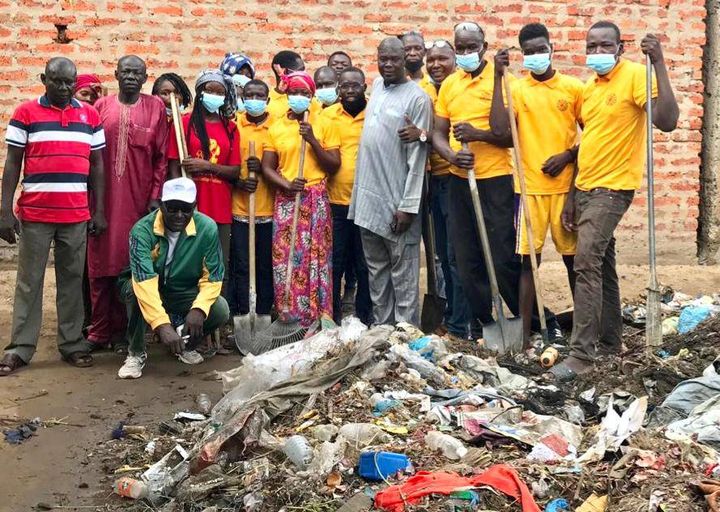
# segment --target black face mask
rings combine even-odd
[[[410,61],[406,60],[405,65],[406,70],[410,72],[410,73],[414,73],[420,70],[423,66],[423,62],[422,60],[418,61]]]
[[[347,102],[343,100],[341,102],[344,109],[347,113],[354,117],[364,110],[367,104],[367,101],[364,95],[352,102]]]

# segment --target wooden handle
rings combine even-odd
[[[531,215],[528,202],[525,177],[520,154],[519,139],[514,111],[511,88],[507,74],[507,68],[503,72],[503,77],[502,81],[504,85],[508,108],[507,109],[513,143],[512,152],[515,170],[521,193],[521,199],[526,236],[528,240],[529,254],[532,274],[535,286],[536,303],[537,307],[543,341],[547,344],[548,338],[545,314],[538,269],[537,258],[535,251]]]
[[[285,288],[284,312],[287,317],[290,307],[290,291],[292,279],[293,262],[295,251],[295,244],[297,236],[297,228],[301,203],[301,192],[297,192],[295,196],[291,234],[290,246],[289,250],[286,277]],[[301,141],[299,165],[297,178],[303,178],[306,144],[305,139],[301,137]],[[307,123],[308,117],[307,110],[303,115],[303,121]]]
[[[182,163],[187,156],[186,144],[182,128],[182,124],[179,112],[175,93],[171,92],[170,95],[171,109],[171,113],[178,151],[181,172],[183,177],[187,177],[184,168],[182,167]]]
[[[249,193],[248,208],[248,249],[249,263],[248,267],[249,275],[249,313],[254,316],[256,305],[256,233],[255,229],[256,215],[255,192]],[[249,157],[255,157],[255,141],[249,141]],[[248,176],[255,179],[255,173],[248,170]]]

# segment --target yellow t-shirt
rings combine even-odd
[[[578,173],[575,184],[578,189],[587,191],[597,188],[606,188],[616,190],[634,190],[640,187],[646,158],[646,116],[644,108],[646,101],[646,73],[645,66],[621,58],[615,68],[605,76],[596,75],[587,81],[583,94],[582,116],[584,127],[578,158]],[[657,98],[657,84],[653,76],[652,98]]]
[[[429,156],[430,172],[436,176],[448,175],[450,171],[450,163],[441,157],[433,150],[431,150]],[[438,95],[436,87],[429,79],[429,75],[426,74],[419,83],[421,87],[431,99],[434,108],[437,101]]]
[[[552,78],[543,82],[538,81],[530,74],[512,83],[513,105],[517,121],[520,150],[526,185],[528,193],[536,195],[565,193],[569,191],[572,181],[574,164],[570,164],[556,177],[552,177],[542,172],[542,166],[548,158],[566,151],[576,144],[581,113],[583,84],[580,80],[556,71]],[[516,192],[520,191],[516,176],[515,183]]]
[[[273,120],[277,119],[286,115],[289,109],[287,95],[283,93],[279,93],[273,88],[271,88],[269,96],[269,100],[267,111],[272,119]],[[314,98],[312,98],[309,111],[311,116],[318,114],[322,111],[322,105]]]
[[[456,152],[461,149],[461,143],[454,138],[452,130],[452,125],[467,122],[477,129],[490,130],[489,120],[494,86],[494,64],[490,61],[486,61],[485,67],[477,77],[473,78],[471,74],[460,69],[445,79],[441,86],[435,108],[435,115],[450,120],[450,146]],[[469,147],[475,157],[475,170],[476,178],[483,179],[512,174],[512,162],[510,150],[483,142],[470,142]],[[467,172],[452,165],[449,172],[463,178],[467,178]],[[510,81],[514,80],[513,76],[508,74]]]
[[[268,141],[264,146],[264,150],[277,153],[279,162],[278,172],[284,177],[290,181],[294,180],[298,175],[300,157],[301,137],[299,133],[299,122],[285,115],[273,121],[269,129]],[[337,127],[324,121],[322,117],[311,115],[310,120],[316,138],[325,149],[339,149],[341,144],[340,136]],[[307,184],[311,186],[319,183],[326,177],[326,173],[321,167],[310,144],[306,144],[303,175],[307,180]]]
[[[330,204],[349,205],[351,198],[354,183],[356,163],[360,140],[365,119],[365,110],[354,118],[344,110],[341,104],[334,104],[324,109],[321,115],[324,122],[335,127],[339,133],[340,141],[341,166],[338,172],[328,179],[328,192]]]
[[[248,178],[247,159],[250,155],[249,146],[252,140],[255,145],[255,156],[261,160],[265,146],[269,138],[269,128],[272,123],[269,115],[264,122],[258,125],[248,120],[247,115],[243,113],[236,116],[236,122],[240,136],[241,153],[244,157],[241,172],[243,178]],[[272,186],[264,180],[261,173],[257,175],[258,181],[258,186],[255,193],[255,200],[256,216],[273,216],[274,190]],[[233,192],[233,215],[242,216],[248,216],[248,205],[249,193],[235,188]]]

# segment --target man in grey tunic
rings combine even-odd
[[[381,77],[375,80],[366,112],[366,119],[360,142],[351,204],[348,216],[360,227],[363,248],[369,271],[369,281],[375,319],[378,324],[392,324],[399,322],[419,323],[419,276],[421,221],[419,214],[428,146],[423,138],[413,143],[402,143],[397,132],[409,123],[427,132],[431,128],[432,106],[430,99],[418,85],[406,76],[404,47],[399,39],[391,37],[382,41],[378,48],[378,67]]]

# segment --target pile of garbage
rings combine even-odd
[[[711,315],[686,333],[668,335],[658,353],[646,354],[641,331],[629,326],[622,354],[599,360],[597,372],[569,385],[556,385],[543,381],[539,350],[496,359],[478,343],[455,343],[404,324],[366,329],[356,318],[346,318],[341,327],[323,330],[305,340],[256,356],[247,356],[240,367],[221,374],[224,397],[211,409],[206,395],[199,397],[197,410],[178,414],[150,433],[119,424],[115,442],[131,447],[110,471],[116,476],[117,509],[146,510],[148,501],[154,509],[166,512],[217,512],[224,510],[287,512],[430,511],[661,511],[696,512],[720,509],[720,318]],[[560,358],[567,347],[557,346]]]

